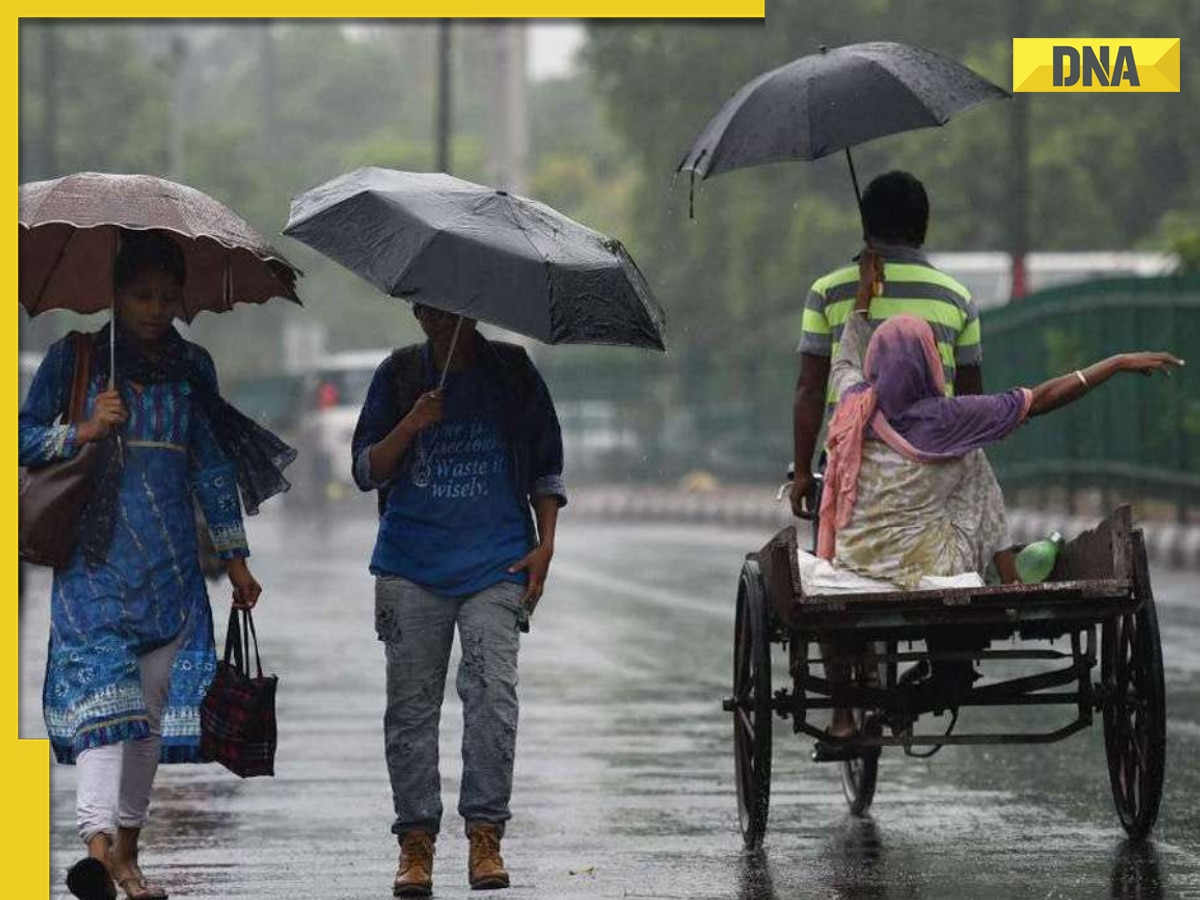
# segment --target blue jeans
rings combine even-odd
[[[375,631],[385,646],[387,670],[387,705],[384,722],[385,747],[396,816],[391,832],[399,836],[414,828],[437,834],[443,813],[439,767],[439,723],[454,630],[457,624],[463,654],[455,685],[463,704],[463,773],[458,811],[468,826],[477,822],[497,823],[502,831],[509,814],[518,712],[517,665],[521,603],[524,585],[504,581],[464,598],[436,594],[397,576],[380,576],[376,579]]]

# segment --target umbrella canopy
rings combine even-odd
[[[387,294],[493,324],[549,344],[576,343],[634,346],[663,350],[664,314],[636,265],[619,242],[579,224],[539,202],[441,174],[408,172],[366,167],[334,179],[294,198],[285,232],[331,258]]]
[[[764,74],[742,87],[705,126],[679,163],[678,170],[704,178],[736,169],[793,159],[814,160],[874,138],[944,124],[954,115],[988,100],[1011,97],[1009,93],[956,62],[933,52],[895,42],[876,42],[850,45],[806,56]]]
[[[276,296],[299,303],[294,286],[300,271],[269,245],[261,234],[220,202],[193,188],[153,176],[94,173],[80,173],[53,180],[24,184],[19,187],[19,301],[32,316],[50,309],[69,309],[83,314],[105,310],[113,303],[112,272],[121,228],[136,230],[162,229],[174,234],[185,255],[187,276],[182,303],[182,317],[189,323],[200,310],[225,311],[237,302],[262,303]]]

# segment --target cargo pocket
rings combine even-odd
[[[399,599],[395,580],[377,576],[375,595],[375,628],[378,640],[387,643],[398,643],[401,639],[400,618],[398,612]]]

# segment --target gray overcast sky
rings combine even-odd
[[[583,25],[577,20],[531,20],[529,39],[529,68],[531,79],[538,80],[563,76],[572,71],[575,54],[584,39]]]

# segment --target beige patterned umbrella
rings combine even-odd
[[[54,308],[92,314],[112,306],[112,271],[121,228],[136,230],[160,229],[173,233],[185,254],[187,275],[181,315],[189,323],[200,310],[227,311],[237,302],[261,303],[278,296],[299,303],[294,284],[301,272],[266,242],[265,238],[226,206],[194,188],[152,176],[93,173],[80,173],[56,179],[25,184],[19,187],[19,301],[32,316]]]

